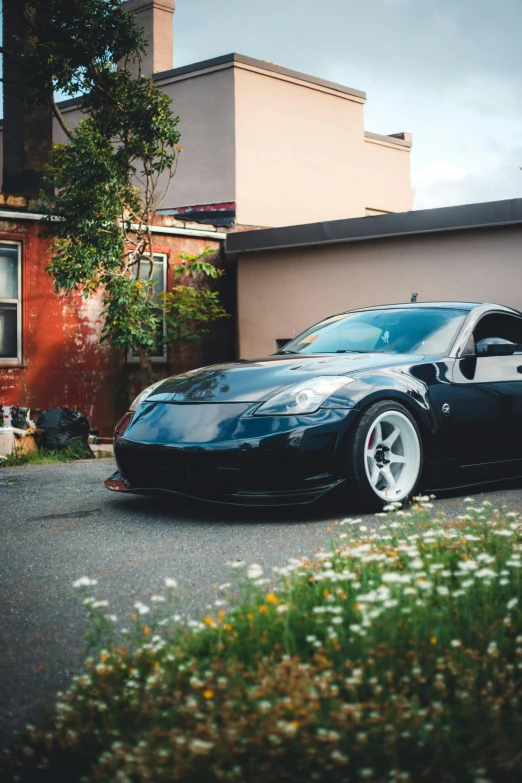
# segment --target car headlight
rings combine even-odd
[[[135,399],[130,408],[131,411],[136,411],[140,404],[146,400],[153,392],[157,387],[164,383],[165,379],[163,379],[151,385],[142,391]]]
[[[255,416],[308,414],[315,412],[331,395],[341,387],[350,383],[354,382],[354,378],[338,376],[318,376],[284,390],[265,402],[254,412]]]

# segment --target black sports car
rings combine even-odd
[[[281,505],[311,502],[342,486],[354,503],[369,510],[406,499],[417,491],[469,484],[522,474],[522,313],[500,305],[448,302],[381,306],[337,314],[314,325],[271,356],[202,368],[158,382],[141,393],[115,429],[115,454],[119,470],[104,483],[109,489],[127,492],[168,491],[207,500],[246,505]]]

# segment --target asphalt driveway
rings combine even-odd
[[[1,538],[0,593],[0,741],[5,745],[11,734],[53,704],[57,690],[67,686],[70,672],[81,663],[85,625],[82,610],[70,597],[71,583],[82,574],[98,579],[97,595],[110,601],[111,610],[124,620],[136,600],[146,601],[163,587],[165,576],[178,579],[186,609],[195,617],[213,600],[213,585],[231,577],[225,562],[237,559],[260,563],[267,573],[291,557],[308,554],[315,548],[327,545],[332,535],[332,522],[348,514],[344,508],[313,506],[294,511],[240,509],[183,502],[175,498],[164,500],[134,496],[120,496],[105,491],[102,481],[113,471],[112,459],[87,462],[0,469],[0,516]],[[487,497],[496,507],[506,503],[512,510],[522,509],[522,482],[489,490]],[[461,513],[463,493],[435,501],[448,513]]]

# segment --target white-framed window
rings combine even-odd
[[[168,266],[166,254],[156,253],[153,256],[153,263],[152,279],[155,284],[153,301],[158,301],[159,295],[166,292],[167,288],[167,274]],[[166,332],[165,319],[161,320],[158,336],[158,348],[150,353],[152,361],[157,362],[167,362],[167,346],[160,343]],[[140,278],[145,279],[149,279],[150,275],[150,259],[144,258],[141,263]],[[127,357],[127,361],[133,363],[139,362],[138,352],[134,349],[130,349]]]
[[[0,240],[0,367],[22,364],[22,306],[21,263],[21,243],[12,241]]]

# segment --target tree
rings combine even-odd
[[[48,268],[58,291],[78,291],[86,298],[99,289],[103,290],[104,320],[102,337],[123,353],[129,346],[138,350],[143,373],[151,377],[150,351],[157,346],[158,331],[164,318],[167,328],[164,340],[187,339],[190,327],[180,328],[179,319],[184,312],[192,323],[199,323],[205,314],[210,321],[225,314],[206,283],[213,265],[195,259],[183,261],[185,282],[194,288],[190,294],[179,284],[161,301],[162,312],[154,295],[151,222],[173,179],[180,153],[178,119],[172,113],[170,99],[157,88],[153,79],[140,74],[139,64],[146,47],[142,32],[134,25],[134,16],[124,10],[119,0],[3,0],[24,15],[28,33],[19,44],[16,55],[24,67],[30,88],[26,97],[33,106],[49,101],[68,141],[54,146],[53,161],[46,173],[47,186],[38,207],[53,238],[53,258]],[[85,116],[76,128],[69,127],[54,97],[57,92],[74,99]],[[137,76],[127,67],[138,64]],[[187,302],[197,303],[198,316]],[[194,279],[195,264],[201,264]],[[175,322],[174,332],[168,331]]]
[[[219,303],[219,293],[210,289],[207,282],[209,278],[218,279],[224,272],[205,259],[215,253],[212,249],[207,249],[203,254],[196,256],[185,254],[179,256],[181,263],[174,267],[174,278],[182,281],[160,297],[160,305],[165,314],[167,341],[193,343],[199,341],[209,330],[207,325],[228,315]]]

